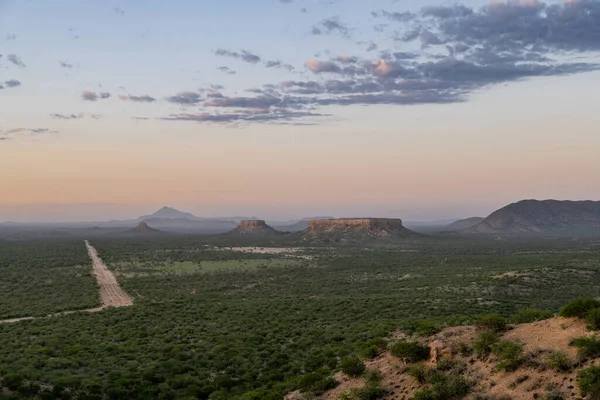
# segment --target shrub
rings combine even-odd
[[[497,332],[505,331],[507,323],[505,318],[497,314],[491,314],[483,316],[479,319],[478,326],[483,329],[496,331]]]
[[[350,389],[349,391],[342,394],[339,397],[340,400],[376,400],[384,397],[387,393],[378,385],[368,384],[362,388],[358,388]]]
[[[491,353],[493,346],[497,343],[499,339],[498,335],[495,331],[491,330],[486,330],[479,333],[473,344],[473,348],[478,358],[482,359],[486,357]]]
[[[429,358],[430,352],[430,348],[415,342],[411,342],[403,340],[395,341],[390,347],[391,354],[408,362],[415,362],[423,360]]]
[[[592,309],[600,307],[600,302],[592,298],[579,298],[561,308],[559,314],[562,317],[574,317],[583,318],[588,311]]]
[[[350,356],[343,358],[340,364],[341,370],[347,375],[352,377],[356,377],[362,375],[365,370],[365,366],[363,362],[359,357],[355,356]]]
[[[422,384],[427,382],[430,372],[429,368],[424,364],[423,363],[419,363],[411,366],[408,368],[407,373],[408,375],[413,377],[418,382]]]
[[[359,353],[362,358],[367,359],[374,359],[384,351],[386,347],[387,343],[384,339],[379,338],[373,339],[366,342],[359,347]]]
[[[468,356],[472,354],[473,350],[473,348],[466,343],[462,342],[458,342],[457,344],[458,348],[458,351],[461,356]]]
[[[600,330],[600,308],[593,308],[586,313],[584,319],[587,325],[587,328],[591,330]]]
[[[590,367],[583,369],[578,373],[577,378],[578,385],[583,396],[590,395],[591,399],[596,399],[600,398],[600,366],[590,366]]]
[[[364,375],[366,382],[372,384],[378,384],[380,383],[382,379],[381,373],[378,369],[374,369],[372,370],[368,370]]]
[[[596,357],[600,356],[600,340],[595,336],[585,337],[585,336],[573,340],[571,343],[574,346],[578,348],[578,355],[581,360],[585,360]]]
[[[494,354],[498,356],[500,361],[495,368],[501,370],[509,371],[513,371],[517,370],[522,362],[523,350],[523,345],[512,341],[504,340],[495,345],[493,349]]]
[[[564,352],[558,351],[553,351],[548,355],[547,359],[547,363],[548,367],[557,372],[569,372],[572,368],[572,362]]]
[[[432,385],[432,388],[424,389],[414,393],[413,400],[440,400],[457,399],[466,396],[470,390],[471,385],[463,376],[448,376],[438,371],[437,371],[430,376],[429,381]]]
[[[511,318],[512,322],[518,324],[526,323],[530,323],[551,318],[553,317],[552,311],[546,310],[540,310],[532,308],[523,308],[518,310],[517,314]]]

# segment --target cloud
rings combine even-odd
[[[417,16],[413,13],[409,12],[390,12],[386,10],[380,10],[372,12],[372,16],[376,18],[385,18],[392,21],[396,22],[405,23],[412,20]]]
[[[45,134],[49,134],[58,133],[58,131],[47,128],[15,128],[4,131],[0,130],[0,141],[9,140],[14,138],[18,136],[20,137],[27,136],[35,136]]]
[[[80,119],[84,117],[84,115],[83,113],[75,114],[62,114],[54,113],[50,116],[54,119],[67,120],[71,120]]]
[[[120,7],[117,7],[113,8],[114,13],[121,16],[125,15],[125,11],[121,8]]]
[[[262,59],[257,55],[252,53],[246,50],[242,50],[241,52],[237,52],[224,49],[220,48],[214,52],[216,55],[238,59],[248,63],[255,64],[259,63]]]
[[[18,55],[12,54],[8,54],[7,57],[8,61],[21,68],[26,68],[26,66]]]
[[[120,100],[142,103],[151,103],[156,101],[156,99],[150,96],[146,95],[137,96],[133,95],[124,95],[122,94],[118,96]]]
[[[337,64],[331,61],[320,61],[313,58],[306,61],[305,66],[314,73],[317,74],[325,72],[336,73],[340,73],[342,70]]]
[[[82,99],[86,101],[97,101],[98,97],[98,96],[95,92],[87,91],[87,90],[82,93]]]
[[[269,68],[281,68],[283,65],[281,61],[267,61],[265,64],[266,67]]]
[[[237,72],[234,70],[233,70],[226,66],[221,66],[217,68],[220,71],[230,75],[235,75]]]
[[[7,34],[5,38],[8,41],[13,41],[17,39],[17,36],[14,34]]]
[[[160,119],[170,121],[182,121],[204,123],[222,123],[226,124],[237,123],[276,123],[279,121],[288,121],[301,118],[314,117],[322,117],[326,115],[305,111],[293,111],[282,109],[269,110],[257,108],[258,109],[246,110],[242,112],[222,113],[211,113],[181,114],[173,114]]]
[[[71,69],[73,68],[73,65],[65,61],[59,61],[61,67]]]
[[[497,1],[479,9],[473,9],[460,5],[432,7],[425,8],[421,11],[419,22],[421,27],[427,27],[445,43],[492,48],[495,52],[517,52],[521,49],[536,49],[541,52],[572,51],[600,51],[600,0],[584,0],[547,4],[534,0],[516,0],[507,2]]]
[[[186,92],[181,92],[173,96],[167,97],[167,101],[173,103],[184,105],[193,105],[197,104],[201,101],[201,97],[198,93],[189,91],[184,91]]]
[[[111,97],[111,94],[107,92],[102,92],[98,95],[97,93],[87,90],[82,93],[82,99],[85,101],[96,101],[99,99],[107,99]]]
[[[6,81],[5,82],[6,86],[10,88],[21,86],[21,82],[17,80],[13,79]]]
[[[339,17],[335,16],[335,17],[328,18],[323,20],[314,26],[312,30],[312,35],[331,34],[337,33],[344,37],[351,37],[351,30],[348,26],[341,22],[340,23]]]

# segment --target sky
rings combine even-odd
[[[291,219],[315,215],[393,217],[415,220],[484,216],[502,206],[525,198],[600,200],[600,141],[597,105],[600,86],[600,0],[539,1],[535,0],[488,1],[356,0],[156,1],[0,0],[0,221],[62,221],[136,217],[167,204],[206,217],[248,215],[272,219]]]

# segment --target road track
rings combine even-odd
[[[98,254],[97,250],[86,240],[85,243],[89,256],[92,262],[92,272],[96,279],[100,289],[101,307],[79,310],[67,311],[48,315],[44,317],[37,318],[48,318],[72,314],[78,312],[96,312],[101,311],[110,307],[124,307],[133,305],[133,301],[119,285],[114,275],[104,263]],[[5,323],[12,323],[29,320],[38,319],[35,317],[23,317],[10,319],[0,320],[0,324]]]

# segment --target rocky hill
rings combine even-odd
[[[364,370],[353,377],[340,372],[332,376],[329,387],[334,387],[317,396],[319,400],[402,399],[528,400],[532,399],[547,400],[586,399],[599,398],[592,395],[584,396],[581,390],[582,377],[586,376],[590,388],[600,395],[600,373],[591,373],[600,355],[597,351],[585,355],[573,343],[573,339],[594,337],[582,320],[573,318],[552,318],[547,320],[510,326],[498,332],[486,330],[480,326],[464,326],[448,328],[435,335],[425,338],[398,332],[381,344],[380,350],[374,349],[372,354],[376,357],[364,361]],[[306,400],[312,398],[310,394],[297,391],[286,396],[284,400]],[[598,343],[598,339],[584,340],[584,344]]]
[[[229,232],[230,234],[243,235],[278,235],[282,233],[269,226],[264,220],[245,220],[240,222],[236,228]]]
[[[401,219],[383,218],[357,218],[355,219],[341,219],[319,220],[309,221],[307,229],[302,232],[302,237],[305,241],[317,243],[357,243],[375,241],[390,241],[416,237],[420,235],[404,227]]]
[[[445,229],[451,231],[459,231],[471,228],[484,221],[486,219],[482,217],[469,217],[471,218],[462,219],[454,222],[446,226]]]
[[[475,226],[464,231],[465,233],[482,234],[533,235],[600,235],[600,201],[567,201],[547,200],[543,201],[533,200],[525,200],[509,205],[494,212],[484,220]]]
[[[156,233],[160,233],[160,231],[149,226],[146,222],[142,221],[136,227],[131,229],[127,231],[127,233],[142,234]]]
[[[138,220],[159,219],[186,219],[193,220],[198,218],[190,213],[180,211],[170,207],[165,206],[160,209],[152,214],[139,217]]]

